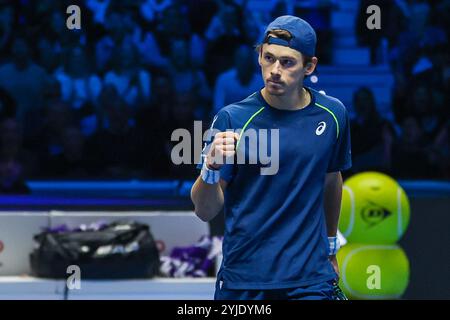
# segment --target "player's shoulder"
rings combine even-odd
[[[260,100],[258,96],[258,92],[254,92],[243,100],[236,102],[230,104],[225,106],[219,110],[218,114],[225,113],[231,118],[244,116],[248,114],[252,114],[256,112],[263,107],[263,105]]]
[[[339,117],[343,117],[347,116],[347,110],[344,104],[338,99],[336,97],[330,96],[324,93],[308,87],[308,88],[313,94],[315,98],[315,102],[316,106],[320,107],[332,113],[336,116]]]

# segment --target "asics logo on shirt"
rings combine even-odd
[[[321,123],[320,121],[316,130],[316,135],[320,135],[325,131],[326,127],[326,123],[323,121],[321,121]]]

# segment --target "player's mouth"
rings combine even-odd
[[[273,85],[281,86],[282,84],[282,82],[271,80],[267,80],[267,82]]]

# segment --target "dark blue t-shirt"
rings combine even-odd
[[[240,139],[237,152],[245,152],[246,164],[226,164],[221,169],[221,178],[228,182],[224,195],[225,229],[223,247],[223,260],[218,276],[224,288],[235,289],[273,289],[303,286],[333,279],[336,275],[332,266],[328,259],[328,242],[323,203],[323,190],[326,173],[345,170],[351,167],[350,132],[347,110],[340,101],[307,87],[313,99],[307,107],[293,111],[281,110],[271,107],[263,98],[260,92],[256,92],[240,102],[229,105],[221,109],[213,120],[212,127],[220,131],[231,129],[246,129],[242,132],[263,129],[278,129],[279,158],[277,174],[261,174],[261,168],[267,168],[267,162],[259,163],[259,143],[257,147],[248,140]],[[265,140],[270,150],[272,133]],[[258,163],[247,163],[256,157]],[[211,135],[209,143],[214,139]],[[207,153],[208,147],[202,152]]]

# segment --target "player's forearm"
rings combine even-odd
[[[207,184],[199,177],[194,184],[191,190],[191,198],[194,204],[195,208],[195,212],[198,217],[202,220],[206,222],[211,220],[219,213],[223,206],[224,202],[224,197],[222,189],[218,183],[214,184]]]
[[[337,234],[340,211],[341,206],[342,188],[343,183],[342,181],[342,177],[340,172],[335,172],[329,173],[326,176],[324,188],[324,208],[326,220],[327,229],[327,233],[329,237],[333,237]]]

